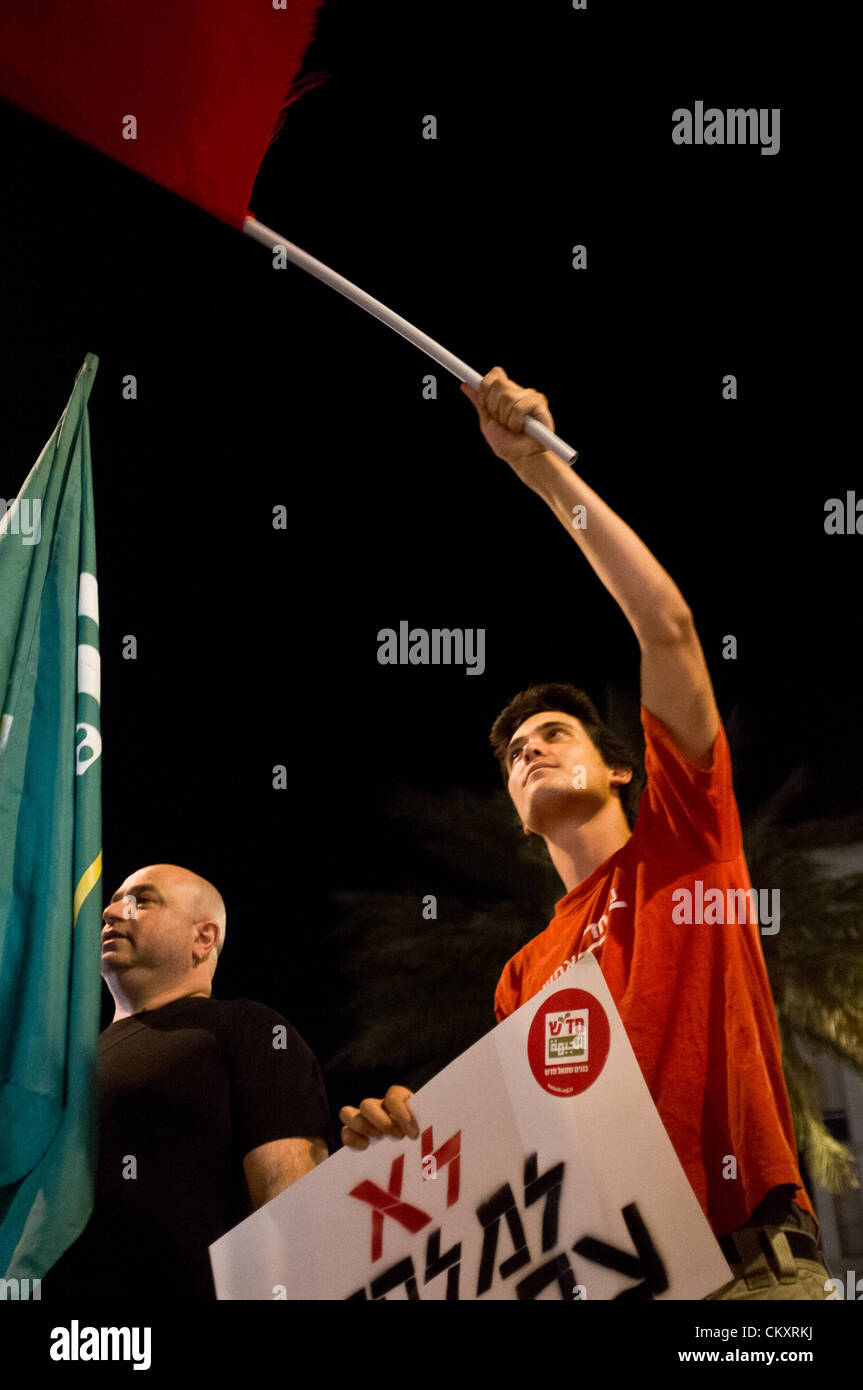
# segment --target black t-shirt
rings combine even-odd
[[[99,1037],[99,1145],[93,1214],[83,1233],[42,1281],[42,1298],[215,1299],[207,1246],[252,1212],[242,1161],[247,1152],[273,1140],[292,1137],[323,1138],[332,1147],[333,1131],[322,1075],[316,1059],[302,1038],[274,1009],[249,1000],[223,1001],[201,996],[182,998],[112,1023]]]

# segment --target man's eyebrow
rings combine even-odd
[[[545,734],[556,728],[561,728],[571,732],[575,731],[572,725],[555,719],[554,721],[549,721],[537,727],[532,733]],[[530,735],[513,738],[508,746],[506,754],[507,760],[511,759],[514,753],[524,745]]]
[[[149,894],[163,901],[161,895],[155,885],[145,883],[143,884],[136,884],[126,891],[118,890],[114,894],[110,900],[111,904],[121,900],[125,897],[131,895],[137,899],[145,894]]]

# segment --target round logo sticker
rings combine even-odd
[[[531,1025],[528,1038],[528,1059],[535,1078],[546,1091],[555,1096],[570,1097],[583,1092],[597,1079],[607,1059],[610,1043],[610,1025],[603,1007],[593,995],[583,990],[567,989],[552,994],[541,1005]]]

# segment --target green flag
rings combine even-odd
[[[23,1280],[41,1278],[83,1230],[92,1209],[95,1158],[97,1052],[100,1012],[101,862],[100,670],[93,496],[87,403],[99,361],[88,353],[62,417],[15,500],[0,521],[0,1077],[0,1278]]]

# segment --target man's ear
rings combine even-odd
[[[612,785],[625,785],[632,781],[633,775],[633,769],[629,768],[618,768],[613,770],[612,781]]]
[[[214,947],[218,945],[220,937],[220,929],[219,924],[213,921],[203,921],[196,924],[196,943],[199,943],[204,952],[203,959],[208,958]]]

